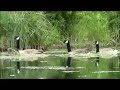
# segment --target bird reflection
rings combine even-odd
[[[67,62],[66,68],[67,67],[71,67],[71,58],[73,57],[68,57]]]
[[[99,64],[99,57],[96,57],[95,67],[96,65],[98,68]]]
[[[20,71],[20,62],[17,61],[17,72],[19,75]]]
[[[68,57],[66,64],[66,71],[69,71],[71,69],[68,67],[71,67],[71,58],[73,57]],[[70,79],[72,76],[72,74],[70,73],[66,73],[65,75],[65,79]]]

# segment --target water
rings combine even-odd
[[[19,60],[21,61],[14,59],[0,59],[0,78],[3,79],[119,79],[120,77],[120,56],[109,59],[99,58],[100,57],[89,58],[75,59],[71,57],[64,57],[54,56],[50,56],[48,57],[43,58],[39,58],[36,60]]]

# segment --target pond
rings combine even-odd
[[[40,58],[40,57],[35,60],[29,60],[7,59],[0,59],[0,78],[3,79],[119,79],[120,77],[120,55],[117,57],[115,57],[108,59],[101,58],[97,57],[76,59],[72,57],[65,57],[53,56],[49,56],[44,58]]]

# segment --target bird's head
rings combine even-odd
[[[18,36],[15,37],[16,40],[20,40],[20,37]]]
[[[95,44],[98,45],[100,43],[97,41],[95,41]]]
[[[70,41],[68,40],[64,40],[64,44],[65,42],[66,44]]]

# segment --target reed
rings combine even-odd
[[[0,14],[0,47],[1,49],[10,48],[14,48],[15,46],[15,36],[20,36],[21,40],[20,47],[23,48],[37,48],[35,49],[44,48],[48,49],[47,48],[52,46],[53,45],[61,44],[61,46],[64,39],[69,39],[75,48],[86,47],[93,47],[94,41],[97,40],[101,42],[102,46],[119,46],[120,40],[120,12],[118,11],[107,11],[109,12],[103,11],[55,11],[51,12],[45,11],[9,11],[11,12],[5,11],[1,11]]]

